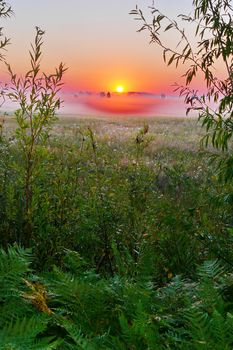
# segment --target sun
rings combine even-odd
[[[123,93],[124,91],[124,87],[122,85],[118,85],[116,88],[116,91],[119,93]]]

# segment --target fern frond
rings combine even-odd
[[[16,283],[18,284],[20,280],[19,277],[22,277],[24,274],[29,272],[30,270],[31,257],[30,250],[26,250],[17,246],[15,247],[9,247],[7,251],[0,249],[0,282],[3,287],[7,287],[7,290],[12,292],[12,288],[14,289]],[[1,288],[0,291],[0,299],[3,294],[5,296],[6,291]]]
[[[200,311],[194,308],[187,310],[184,316],[187,321],[187,324],[186,329],[188,330],[190,338],[192,339],[193,344],[198,344],[196,348],[197,350],[199,345],[199,349],[203,349],[207,348],[207,345],[210,340],[211,334],[210,336],[209,326],[210,328],[208,314]]]
[[[214,260],[212,261],[206,261],[200,266],[198,271],[201,278],[206,278],[215,279],[222,273],[224,269],[223,268],[218,260]]]
[[[55,340],[54,337],[41,337],[41,334],[46,330],[48,319],[44,316],[34,316],[30,318],[17,319],[14,323],[13,321],[4,327],[0,332],[0,349],[7,349],[7,347],[14,349],[21,350],[26,350],[24,349],[33,350],[45,350],[56,349],[61,342],[60,340]],[[40,339],[36,338],[40,335]]]
[[[200,278],[198,290],[199,298],[201,302],[202,308],[210,314],[216,309],[222,314],[224,312],[225,304],[222,297],[220,289],[217,282],[218,282],[220,278],[223,273],[224,269],[218,260],[212,261],[206,261],[203,265],[199,267],[199,274]]]
[[[64,320],[62,324],[63,328],[64,327],[68,334],[68,337],[73,341],[70,343],[66,342],[66,345],[68,349],[76,350],[98,350],[93,343],[88,340],[83,336],[81,331],[78,327],[78,326],[73,324],[69,322]]]
[[[31,255],[29,250],[25,250],[17,246],[13,247],[9,247],[7,251],[0,249],[0,315],[1,313],[0,322],[0,329],[4,327],[7,322],[9,324],[11,320],[24,317],[30,309],[29,305],[22,300],[21,296],[21,292],[24,288],[23,278],[31,271],[30,267],[31,259]]]
[[[212,338],[215,343],[227,344],[228,333],[229,329],[227,329],[226,324],[225,317],[222,315],[216,310],[213,311],[212,317],[210,321],[211,332],[213,336]]]

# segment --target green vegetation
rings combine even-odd
[[[138,31],[145,31],[149,32],[151,38],[151,42],[157,45],[162,49],[164,61],[168,66],[172,64],[176,67],[181,66],[185,68],[184,76],[184,85],[176,84],[175,89],[184,99],[187,106],[187,114],[191,111],[198,111],[199,115],[199,119],[206,132],[202,141],[206,146],[210,143],[214,148],[223,152],[224,156],[219,157],[215,156],[218,166],[220,172],[225,181],[231,181],[233,176],[232,167],[232,154],[231,150],[233,134],[233,126],[232,122],[233,114],[233,28],[232,24],[233,18],[233,8],[231,0],[193,0],[193,9],[192,13],[188,15],[180,14],[177,20],[171,19],[164,14],[157,8],[153,5],[150,9],[152,18],[147,19],[138,7],[130,12],[143,24]],[[203,93],[192,87],[192,83],[197,76],[202,78],[205,82],[207,90]],[[172,47],[167,44],[165,38],[160,32],[170,32],[171,31],[177,35],[177,40]],[[224,71],[219,71],[219,64],[223,67]]]
[[[7,97],[19,104],[19,108],[15,113],[17,125],[15,132],[18,147],[21,149],[21,161],[24,174],[23,184],[25,193],[24,196],[25,202],[23,206],[24,234],[19,238],[22,244],[32,244],[32,198],[33,200],[32,182],[37,168],[40,161],[42,149],[49,135],[49,131],[54,120],[56,119],[55,114],[59,108],[61,102],[58,93],[62,84],[61,80],[65,71],[64,65],[61,63],[59,67],[53,74],[47,75],[44,73],[40,75],[40,62],[42,53],[41,48],[43,43],[42,40],[44,32],[36,26],[36,31],[35,42],[30,53],[30,61],[31,65],[30,70],[26,73],[24,78],[20,77],[13,73],[10,64],[7,65],[11,80],[12,87],[8,90]],[[40,142],[42,147],[37,146]]]
[[[58,93],[64,71],[63,64],[53,75],[38,77],[43,32],[37,28],[36,40],[31,53],[31,70],[19,81],[8,65],[14,89],[8,91],[8,96],[19,103],[20,107],[14,116],[6,116],[0,130],[0,233],[1,237],[0,264],[0,350],[50,349],[71,350],[113,349],[118,350],[190,349],[229,350],[233,348],[233,223],[232,218],[233,190],[232,181],[221,182],[216,174],[220,167],[210,162],[209,153],[223,156],[215,144],[204,149],[199,141],[206,134],[195,119],[171,119],[159,118],[146,121],[135,119],[110,120],[63,118],[55,120],[55,114],[60,104]],[[208,5],[212,1],[199,1]],[[7,5],[0,0],[3,9]],[[205,6],[198,11],[207,11]]]
[[[199,149],[199,142],[202,132],[195,119],[150,119],[149,128],[140,120],[76,120],[63,117],[56,122],[41,155],[40,164],[31,183],[33,196],[31,205],[32,231],[32,242],[24,245],[24,249],[19,247],[24,231],[23,213],[25,200],[24,175],[22,168],[23,151],[18,146],[18,139],[3,137],[1,143],[1,214],[0,226],[3,248],[0,259],[1,307],[1,326],[0,345],[2,349],[195,349],[232,349],[232,293],[233,283],[232,266],[233,262],[232,235],[232,185],[219,183],[206,153]],[[6,117],[5,132],[7,136],[8,124],[12,117]],[[40,142],[36,147],[41,148]]]

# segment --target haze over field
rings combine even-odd
[[[179,117],[185,115],[185,107],[182,99],[175,96],[166,96],[162,94],[128,93],[123,94],[111,93],[111,97],[103,96],[96,94],[85,93],[81,92],[81,93],[72,94],[68,93],[62,95],[64,102],[63,106],[60,111],[63,114],[70,113],[68,114],[97,115],[108,115],[115,116],[119,115],[134,116],[174,116]]]

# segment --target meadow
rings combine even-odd
[[[221,181],[210,154],[219,154],[211,148],[203,148],[200,142],[204,133],[196,118],[137,118],[77,117],[71,116],[60,116],[53,126],[46,141],[41,140],[36,144],[30,187],[30,202],[26,203],[26,163],[20,141],[16,136],[16,124],[13,116],[6,116],[1,135],[0,182],[0,231],[2,239],[2,249],[0,253],[0,349],[113,349],[117,350],[150,349],[232,349],[233,340],[232,331],[233,322],[232,305],[233,276],[232,221],[233,190],[232,184]]]

